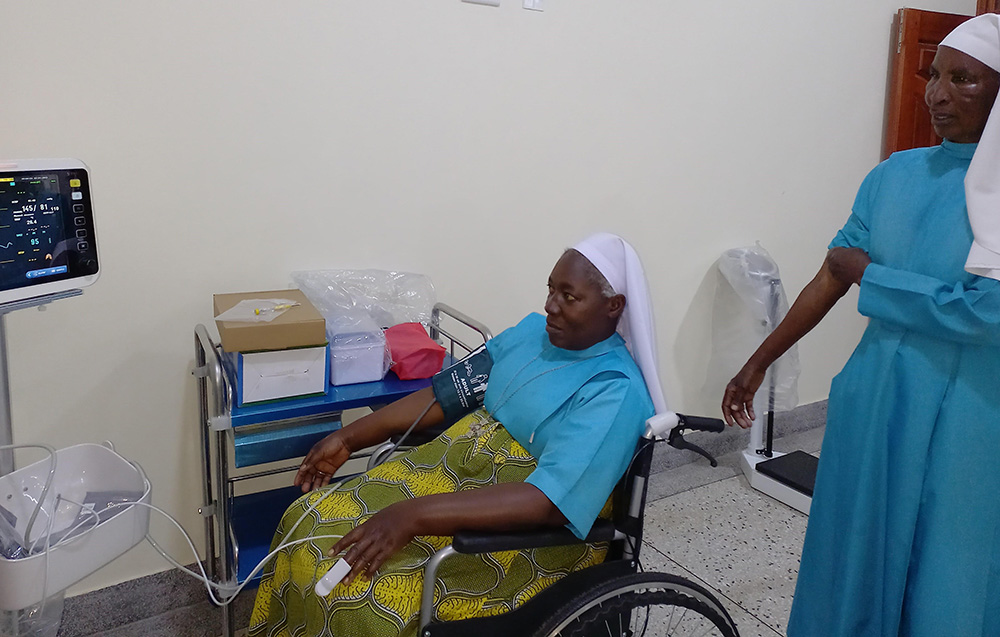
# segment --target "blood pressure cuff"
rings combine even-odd
[[[485,344],[460,361],[431,377],[433,392],[444,413],[446,423],[454,423],[463,416],[482,406],[493,361]]]

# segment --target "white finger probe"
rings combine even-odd
[[[332,590],[351,570],[352,566],[341,557],[316,584],[314,589],[317,596],[324,597],[330,594]]]

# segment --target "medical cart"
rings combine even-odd
[[[205,521],[207,573],[213,581],[235,585],[245,580],[254,567],[268,552],[272,537],[283,512],[301,493],[298,487],[291,486],[236,495],[236,484],[296,470],[298,463],[235,475],[231,470],[302,458],[318,440],[341,427],[341,416],[345,410],[362,407],[376,409],[430,385],[430,379],[402,381],[391,372],[381,381],[329,387],[325,395],[239,406],[234,401],[234,379],[230,368],[223,364],[222,349],[203,324],[195,327],[195,370],[199,395],[202,459],[203,505],[198,509]],[[430,337],[448,348],[447,364],[473,350],[492,336],[486,326],[446,304],[438,303],[433,308],[429,329]],[[223,617],[223,636],[233,635],[231,605],[225,605]]]

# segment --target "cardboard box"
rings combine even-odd
[[[271,321],[254,323],[227,321],[216,321],[223,350],[227,352],[249,352],[325,345],[327,341],[325,320],[299,289],[287,289],[272,291],[213,295],[214,317],[247,299],[288,299],[301,304],[285,311]]]
[[[299,348],[271,351],[245,353],[239,352],[228,353],[229,362],[235,372],[236,400],[238,405],[325,393],[329,379],[328,348],[323,345],[317,347]]]

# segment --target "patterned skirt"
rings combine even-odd
[[[338,585],[326,599],[315,595],[313,587],[337,559],[325,557],[336,539],[321,539],[292,546],[281,551],[266,569],[253,608],[249,633],[250,637],[278,636],[387,637],[417,635],[424,565],[435,552],[451,543],[451,537],[419,536],[386,562],[371,582],[359,577],[349,585]],[[408,498],[473,489],[487,485],[523,481],[536,467],[535,459],[484,409],[464,417],[438,438],[341,485],[306,516],[289,537],[285,534],[328,489],[311,492],[294,502],[284,514],[271,548],[286,540],[325,535],[341,536],[386,506]],[[520,605],[564,575],[603,561],[606,545],[577,545],[475,555],[455,555],[442,562],[435,588],[435,619],[445,621],[504,613]]]

